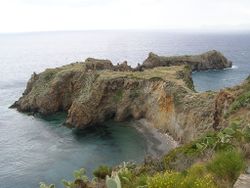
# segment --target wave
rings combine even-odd
[[[238,66],[234,65],[233,64],[231,69],[238,69]]]
[[[236,69],[240,68],[236,65],[232,65],[232,67],[228,68],[224,68],[224,70]]]

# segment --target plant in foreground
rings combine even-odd
[[[204,165],[199,164],[195,164],[197,165],[194,165],[188,170],[184,172],[179,172],[167,171],[164,173],[159,173],[152,177],[148,178],[147,185],[148,183],[148,188],[215,188],[217,187],[214,181],[214,180],[213,176],[209,173],[207,171]]]
[[[220,152],[216,154],[214,159],[207,165],[208,170],[214,173],[217,177],[226,179],[235,180],[236,180],[240,173],[245,167],[245,163],[242,154],[237,151],[238,150],[232,149],[234,150],[224,151]]]
[[[88,181],[88,177],[86,176],[86,172],[84,168],[82,168],[79,170],[74,171],[73,175],[75,179],[76,180],[72,181],[62,180],[63,185],[67,188],[76,188],[80,187],[82,188],[86,187],[87,181]]]
[[[46,183],[42,182],[40,182],[40,188],[55,188],[55,185],[53,184],[47,185]]]
[[[103,179],[105,179],[107,175],[110,176],[112,171],[111,168],[105,165],[102,165],[100,166],[96,169],[94,170],[93,175],[98,178]]]

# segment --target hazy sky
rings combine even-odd
[[[0,0],[0,32],[44,31],[57,30],[81,30],[104,29],[184,29],[207,30],[250,30],[250,0]]]

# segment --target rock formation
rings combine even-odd
[[[190,66],[193,71],[198,71],[212,69],[220,69],[227,68],[232,66],[232,62],[228,60],[219,52],[215,50],[214,50],[206,52],[200,55],[195,55],[175,56],[169,57],[159,56],[151,52],[148,57],[139,68],[140,69],[146,69],[161,66],[173,66],[186,64]]]
[[[34,73],[28,83],[22,97],[12,105],[20,111],[25,112],[40,113],[46,115],[52,114],[62,110],[68,113],[66,123],[71,126],[78,128],[82,128],[100,123],[108,119],[114,119],[118,121],[123,121],[129,118],[137,119],[144,118],[150,122],[156,127],[164,132],[168,132],[175,138],[185,142],[192,140],[207,131],[220,127],[223,120],[221,117],[223,113],[218,106],[227,106],[227,101],[232,102],[231,98],[226,95],[219,95],[215,92],[195,93],[191,76],[191,70],[219,69],[232,66],[232,63],[225,58],[221,53],[215,51],[211,51],[201,55],[191,56],[169,57],[160,57],[151,53],[141,66],[133,69],[125,62],[120,65],[114,65],[108,60],[100,60],[89,57],[84,63],[76,63],[53,69],[47,69],[43,72],[39,74]]]
[[[234,185],[234,187],[232,188],[249,188],[250,186],[250,175],[248,174],[241,174]]]

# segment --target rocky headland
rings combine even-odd
[[[130,118],[138,120],[144,118],[162,132],[168,132],[177,140],[185,142],[195,139],[201,134],[210,130],[218,128],[222,120],[221,115],[225,105],[228,105],[228,97],[214,92],[195,93],[191,75],[194,70],[220,69],[233,66],[231,61],[227,60],[220,52],[214,51],[210,51],[203,54],[191,56],[161,57],[154,54],[150,53],[148,58],[142,64],[135,68],[131,68],[126,62],[114,66],[109,60],[102,60],[91,58],[86,59],[85,62],[80,62],[52,69],[48,69],[43,72],[38,74],[34,73],[28,83],[22,97],[12,105],[20,111],[25,112],[40,113],[44,115],[49,115],[60,111],[64,111],[68,114],[66,124],[73,127],[82,128],[95,125],[109,119],[113,119],[117,121],[124,121]]]

